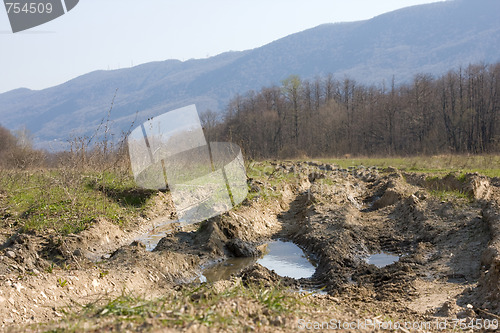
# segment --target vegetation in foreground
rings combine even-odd
[[[62,169],[43,169],[41,170],[11,170],[3,171],[0,177],[0,189],[3,194],[0,200],[2,207],[2,225],[17,228],[24,232],[52,230],[61,234],[77,233],[84,230],[101,217],[120,225],[125,225],[143,212],[147,208],[148,200],[155,192],[136,188],[132,178],[110,172],[98,173],[74,171]]]
[[[228,332],[252,332],[296,331],[300,328],[329,325],[330,329],[343,323],[353,323],[352,314],[359,316],[368,323],[383,320],[389,322],[403,322],[411,320],[404,315],[387,317],[381,309],[371,304],[356,301],[351,304],[341,303],[339,299],[326,295],[321,295],[314,292],[298,292],[290,290],[279,283],[268,285],[253,282],[244,284],[239,278],[232,281],[224,281],[213,284],[189,285],[179,286],[168,294],[158,298],[150,298],[131,294],[124,291],[120,296],[113,298],[104,298],[99,301],[85,305],[74,304],[70,307],[58,309],[64,314],[61,321],[23,327],[26,331],[63,332],[137,331],[145,332],[171,328],[176,331],[199,332],[217,331]]]
[[[256,327],[272,325],[283,326],[287,317],[306,315],[305,310],[311,310],[314,304],[307,304],[302,300],[313,293],[300,293],[289,291],[284,287],[279,285],[267,286],[252,284],[245,285],[240,280],[214,286],[210,284],[180,286],[169,294],[162,297],[150,299],[128,293],[124,291],[121,296],[109,299],[103,299],[97,302],[77,307],[67,308],[67,313],[63,321],[42,326],[48,331],[55,332],[79,331],[90,328],[94,330],[112,330],[137,329],[146,331],[154,327],[184,328],[196,325],[219,329],[237,328],[244,331],[253,331]]]

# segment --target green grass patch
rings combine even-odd
[[[463,174],[476,172],[491,177],[500,177],[500,155],[476,155],[472,156],[460,155],[439,155],[437,156],[403,157],[404,158],[355,158],[333,159],[321,159],[322,162],[336,164],[343,168],[351,166],[367,166],[365,167],[375,166],[381,168],[386,168],[390,166],[401,170],[415,172],[439,174],[446,174],[453,171],[457,171]]]
[[[460,199],[464,200],[471,201],[471,199],[468,194],[461,191],[455,190],[431,190],[430,193],[432,196],[442,201],[454,201],[458,199],[460,200]]]
[[[2,199],[2,205],[8,213],[4,222],[24,231],[36,230],[40,231],[53,230],[60,234],[77,233],[87,228],[99,218],[103,218],[119,225],[123,225],[146,209],[149,200],[155,193],[151,191],[147,191],[136,188],[132,176],[107,173],[83,173],[65,169],[47,170],[31,171],[3,171],[0,177],[0,190],[3,194]]]
[[[254,179],[264,184],[258,192],[253,192],[250,187],[247,199],[251,200],[257,197],[263,198],[264,200],[273,199],[279,199],[281,196],[279,189],[283,184],[288,183],[290,184],[297,183],[298,179],[296,174],[292,172],[287,172],[281,168],[277,168],[268,161],[262,162],[253,162],[247,163],[246,168],[247,177]]]
[[[320,178],[316,180],[317,183],[321,185],[326,185],[331,186],[335,184],[336,184],[336,182],[333,178],[327,177],[323,178]]]

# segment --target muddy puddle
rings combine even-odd
[[[207,267],[203,269],[201,276],[198,278],[203,282],[215,282],[219,280],[230,278],[231,275],[238,273],[245,268],[257,263],[271,270],[274,270],[279,276],[294,278],[294,279],[309,278],[314,274],[316,268],[313,260],[307,257],[303,250],[293,243],[280,240],[270,241],[265,247],[263,255],[259,258],[231,258]]]
[[[280,240],[273,240],[264,245],[263,255],[259,257],[245,258],[230,258],[214,263],[208,265],[202,269],[202,274],[197,278],[202,282],[215,282],[219,280],[228,279],[232,274],[236,274],[240,272],[244,269],[257,263],[271,270],[274,270],[278,275],[295,279],[308,278],[312,277],[315,271],[316,263],[305,254],[303,250],[293,243]],[[153,251],[163,237],[174,232],[179,225],[178,221],[167,221],[155,227],[145,234],[135,239],[145,245],[147,251]]]
[[[159,241],[167,235],[175,231],[176,227],[180,227],[180,223],[176,220],[168,220],[157,225],[150,230],[146,233],[134,239],[142,243],[146,246],[146,251],[153,251],[156,246],[158,245]]]
[[[379,253],[373,254],[369,256],[365,259],[368,264],[372,264],[379,268],[383,268],[384,267],[392,264],[400,260],[400,256],[388,253],[382,252]]]
[[[263,257],[256,261],[270,270],[274,270],[279,275],[289,277],[296,279],[312,277],[315,271],[315,265],[298,246],[291,242],[277,241],[268,243],[266,251]]]

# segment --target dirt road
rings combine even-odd
[[[157,209],[136,225],[123,230],[103,220],[80,234],[62,238],[38,234],[17,234],[5,240],[0,253],[0,325],[5,329],[22,330],[29,324],[63,320],[77,307],[122,294],[124,290],[152,298],[167,295],[180,285],[191,282],[199,276],[201,267],[235,254],[234,246],[251,251],[272,238],[291,240],[307,252],[318,264],[313,278],[297,280],[282,278],[258,265],[250,266],[238,275],[241,282],[262,282],[264,286],[280,283],[291,288],[322,288],[329,294],[312,296],[322,309],[304,314],[308,321],[289,313],[287,319],[262,325],[260,329],[295,331],[303,325],[327,321],[334,316],[348,320],[370,319],[375,323],[396,319],[411,322],[452,322],[462,318],[472,324],[500,318],[500,181],[475,174],[451,175],[441,178],[399,172],[394,169],[359,168],[341,169],[337,166],[312,162],[281,162],[268,164],[253,163],[253,179],[248,179],[252,194],[238,209],[199,225],[173,228],[151,253],[139,242],[132,241],[160,220],[170,218],[172,206],[166,194],[157,196]],[[378,267],[367,262],[372,254],[387,253],[400,257],[398,261],[383,267]],[[238,331],[237,327],[228,326],[224,331]],[[434,326],[419,331],[439,331]],[[154,324],[143,329],[154,330],[158,327]],[[173,329],[185,330],[192,326],[181,326]],[[451,326],[443,331],[453,330]]]

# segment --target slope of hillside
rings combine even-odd
[[[236,94],[278,83],[291,74],[297,74],[305,78],[309,78],[330,73],[340,77],[347,75],[363,83],[379,83],[390,80],[394,75],[398,83],[409,81],[416,73],[440,74],[456,66],[479,62],[495,62],[500,60],[500,21],[497,14],[500,10],[500,0],[455,0],[407,8],[382,15],[366,21],[322,25],[284,38],[254,50],[225,53],[211,58],[184,62],[173,60],[151,63],[127,69],[92,72],[55,87],[39,91],[19,89],[0,95],[0,117],[2,125],[14,129],[24,124],[34,133],[38,144],[46,146],[55,140],[64,141],[71,135],[91,134],[105,115],[118,88],[112,116],[116,132],[128,128],[134,119],[138,122],[176,107],[196,103],[200,112],[209,109],[219,111],[223,110],[228,100]]]

